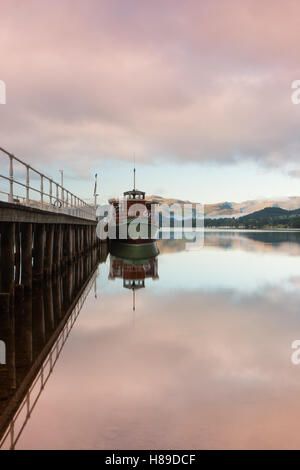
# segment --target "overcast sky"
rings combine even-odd
[[[1,23],[0,34],[0,79],[5,81],[7,89],[7,105],[0,105],[0,144],[44,172],[59,177],[58,169],[65,169],[65,185],[87,198],[92,192],[94,171],[100,173],[102,198],[123,192],[132,186],[132,163],[134,153],[137,161],[139,187],[150,193],[208,202],[300,195],[300,106],[291,103],[291,82],[300,78],[299,62],[300,36],[300,1],[252,0],[201,0],[43,0],[0,0]]]

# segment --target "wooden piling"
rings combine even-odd
[[[45,319],[45,326],[46,338],[49,338],[54,328],[54,321],[53,300],[52,283],[51,279],[47,279],[47,280],[44,287],[44,297]]]
[[[21,281],[24,286],[25,290],[32,290],[32,239],[33,241],[32,234],[32,223],[23,223],[21,226],[21,240],[22,262],[22,270]]]
[[[7,293],[13,293],[14,285],[14,278],[15,256],[14,250],[15,248],[15,223],[6,222],[8,223],[2,223],[1,238],[1,283],[2,281],[1,291]]]
[[[36,224],[34,232],[34,254],[33,273],[33,277],[35,281],[40,281],[43,279],[44,271],[44,265],[45,243],[45,224]]]
[[[33,347],[33,357],[36,357],[43,346],[45,342],[45,317],[44,302],[43,291],[38,284],[33,284],[32,309],[32,317]]]
[[[54,320],[54,324],[56,327],[60,320],[62,315],[61,308],[61,291],[60,287],[61,281],[61,277],[56,275],[53,279],[52,283],[53,295],[53,310]]]
[[[24,328],[23,337],[23,349],[24,361],[31,362],[33,357],[33,345],[32,322],[32,298],[31,293],[25,291],[24,306],[24,313],[23,330]]]
[[[15,285],[18,285],[21,281],[20,276],[21,268],[20,264],[21,260],[21,250],[20,231],[20,223],[15,223]]]
[[[61,227],[58,223],[55,227],[55,236],[54,240],[53,257],[53,263],[54,271],[57,272],[60,268],[60,263],[61,243]]]
[[[46,239],[45,260],[45,266],[44,268],[45,274],[48,278],[52,273],[53,259],[53,252],[54,232],[54,226],[52,225],[48,225],[46,233]]]
[[[80,232],[81,248],[81,254],[83,254],[85,250],[83,249],[85,249],[84,244],[84,231],[82,225],[80,228]]]
[[[8,318],[10,303],[10,294],[6,293],[0,293],[0,315],[1,319],[4,315],[5,318]]]
[[[71,263],[73,259],[73,241],[72,230],[72,226],[70,225],[68,225],[67,230],[67,257],[68,263]]]

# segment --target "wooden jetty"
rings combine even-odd
[[[0,197],[0,231],[0,314],[11,308],[14,303],[12,299],[19,290],[29,291],[33,288],[33,282],[41,282],[62,270],[81,256],[86,254],[93,249],[99,247],[99,241],[96,235],[96,207],[87,203],[61,185],[4,149],[0,148]]]

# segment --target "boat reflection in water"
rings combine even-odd
[[[159,251],[155,242],[151,245],[149,244],[144,246],[143,248],[132,245],[127,245],[124,243],[119,243],[115,242],[110,248],[110,266],[109,279],[112,280],[119,278],[123,280],[123,287],[132,291],[133,299],[133,311],[135,311],[135,295],[136,291],[145,287],[145,280],[148,278],[152,278],[152,280],[158,280],[158,256]]]
[[[63,347],[78,316],[89,292],[94,287],[96,296],[96,283],[97,269],[101,256],[98,250],[94,249],[67,266],[63,270],[42,283],[34,284],[32,291],[15,296],[14,304],[5,312],[1,311],[0,322],[1,339],[5,346],[5,363],[0,365],[0,449],[14,449],[53,370]]]

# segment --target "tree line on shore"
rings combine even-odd
[[[221,227],[244,228],[300,228],[300,209],[292,210],[287,210],[277,207],[269,207],[248,215],[239,217],[213,218],[205,218],[205,227]]]

